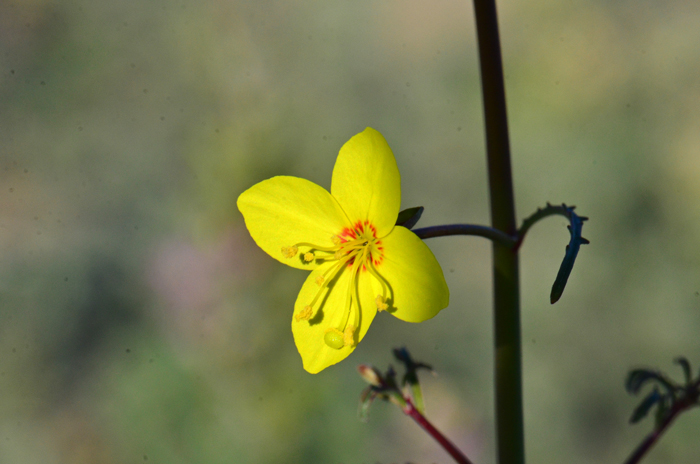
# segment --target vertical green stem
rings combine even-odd
[[[494,314],[496,431],[498,464],[524,464],[521,348],[519,296],[518,255],[516,251],[500,243],[493,241]],[[513,237],[516,233],[515,209],[509,147],[504,81],[495,0],[474,0],[474,4],[479,50],[484,109],[492,226]]]

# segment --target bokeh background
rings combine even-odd
[[[417,359],[433,364],[440,376],[423,378],[428,416],[477,463],[494,463],[490,245],[478,237],[449,237],[427,241],[442,264],[451,292],[451,305],[434,319],[415,326],[381,314],[351,358],[314,376],[304,372],[289,329],[293,302],[306,274],[279,264],[255,247],[234,204],[238,195],[252,184],[277,174],[300,176],[327,187],[339,146],[369,125],[381,131],[393,148],[402,174],[403,206],[425,206],[421,225],[489,222],[481,101],[472,6],[469,2],[400,0],[359,2],[194,0],[0,0],[0,463],[448,463],[451,459],[394,406],[376,403],[366,424],[357,419],[358,397],[365,385],[354,370],[362,362],[386,368],[393,347],[406,345]],[[507,0],[499,2],[519,220],[549,201],[576,204],[580,213],[591,217],[583,232],[592,244],[583,248],[562,300],[550,307],[548,296],[568,239],[564,218],[547,219],[532,229],[522,250],[523,328],[527,457],[529,462],[620,463],[651,429],[651,419],[631,427],[627,421],[638,400],[626,394],[622,383],[630,367],[657,367],[681,378],[673,357],[686,354],[697,372],[700,356],[700,3],[692,1]],[[697,463],[700,413],[683,415],[645,461],[649,463]]]

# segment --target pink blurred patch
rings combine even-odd
[[[152,289],[166,304],[169,313],[190,313],[188,319],[196,315],[202,316],[211,312],[213,308],[220,306],[225,297],[252,280],[257,279],[266,267],[264,263],[264,253],[260,252],[244,227],[233,227],[217,240],[207,244],[198,246],[188,239],[173,239],[162,244],[156,251],[148,271],[147,279]]]

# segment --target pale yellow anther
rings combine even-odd
[[[297,246],[292,245],[294,246],[286,247],[282,247],[281,251],[282,251],[283,256],[286,258],[290,258],[294,257],[298,253],[298,249]]]
[[[384,298],[380,295],[378,295],[375,300],[376,305],[378,310],[380,311],[384,311],[388,309],[388,304],[386,303]]]
[[[315,256],[312,252],[309,252],[305,253],[303,258],[305,262],[310,262],[314,260]]]
[[[315,278],[315,280],[316,284],[320,286],[321,285],[324,283],[325,279],[326,278],[322,275],[320,275]]]
[[[338,260],[342,258],[344,253],[342,249],[335,251],[334,257],[337,261]]]
[[[340,245],[342,242],[341,238],[337,235],[335,235],[331,237],[331,239],[334,245]]]
[[[306,305],[303,310],[298,313],[294,316],[297,322],[301,321],[302,320],[308,321],[311,317],[313,312],[313,308],[309,305]]]
[[[343,334],[343,340],[344,346],[350,346],[354,345],[354,337],[355,327],[351,325],[347,326]]]

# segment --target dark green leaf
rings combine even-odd
[[[655,378],[655,372],[644,369],[636,369],[631,371],[628,375],[625,386],[628,393],[633,394],[637,394],[641,388],[646,382]]]
[[[680,365],[683,370],[684,374],[685,380],[686,385],[690,385],[692,382],[692,378],[691,367],[689,361],[685,357],[679,356],[674,361],[675,363]]]
[[[553,215],[562,215],[568,218],[570,223],[567,227],[570,233],[570,241],[566,248],[565,256],[563,260],[550,293],[550,302],[553,304],[560,299],[572,270],[581,245],[587,244],[590,242],[581,236],[583,224],[588,218],[584,216],[580,216],[574,213],[575,206],[568,206],[565,204],[554,206],[548,202],[545,208],[538,208],[536,212],[524,220],[522,225],[518,231],[518,246],[521,243],[530,227],[543,218]]]
[[[566,207],[566,205],[562,205],[569,213],[569,219],[571,224],[567,226],[571,236],[570,242],[566,247],[565,256],[561,264],[550,293],[550,300],[551,304],[556,303],[562,295],[569,277],[573,269],[575,261],[581,245],[587,244],[591,243],[580,235],[584,221],[589,218],[576,215],[573,211],[575,207]]]
[[[669,394],[674,395],[677,389],[675,385],[661,374],[657,372],[645,369],[635,369],[629,373],[626,383],[626,388],[629,393],[633,394],[637,394],[642,387],[649,381],[652,380],[656,381],[667,390]]]
[[[630,419],[630,423],[634,424],[644,418],[648,413],[651,408],[658,402],[662,400],[662,397],[657,388],[654,389],[640,404],[634,411]]]

